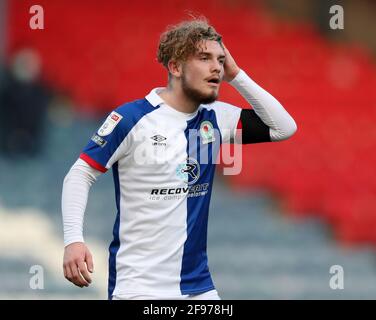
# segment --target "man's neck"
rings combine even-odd
[[[166,89],[162,90],[159,94],[160,97],[170,106],[178,111],[186,113],[193,113],[198,109],[199,105],[200,104],[187,97],[181,89],[182,88],[175,88],[167,87]]]

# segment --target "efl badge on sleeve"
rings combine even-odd
[[[200,126],[200,134],[202,138],[202,143],[205,144],[210,143],[215,141],[215,138],[213,126],[211,122],[209,121],[203,121]]]
[[[107,118],[101,127],[99,128],[98,133],[99,136],[106,136],[110,134],[121,120],[123,117],[119,114],[117,112],[113,111]]]

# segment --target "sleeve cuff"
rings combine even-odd
[[[65,239],[64,242],[64,246],[66,247],[71,244],[77,242],[84,243],[84,238],[81,236],[76,236],[78,237],[74,237],[69,239]]]
[[[235,88],[241,85],[242,82],[248,77],[246,73],[241,69],[240,70],[233,80],[230,81],[229,84],[235,87]]]
[[[96,161],[94,160],[86,154],[85,153],[81,153],[80,155],[80,159],[84,160],[86,162],[92,167],[97,170],[103,173],[107,172],[107,168],[102,165]]]

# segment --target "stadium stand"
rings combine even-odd
[[[365,50],[354,45],[340,45],[326,41],[309,23],[292,23],[275,19],[259,6],[241,3],[236,5],[214,1],[189,1],[191,11],[205,14],[221,33],[240,65],[282,102],[297,121],[299,130],[292,140],[278,144],[253,146],[244,150],[244,172],[240,175],[229,178],[234,186],[265,187],[280,195],[287,211],[302,216],[320,212],[321,216],[332,225],[337,239],[350,243],[376,243],[376,174],[374,168],[376,153],[375,143],[376,93],[376,72],[370,56]],[[154,86],[165,83],[165,74],[155,59],[156,44],[160,33],[166,26],[187,16],[184,4],[171,1],[134,3],[115,1],[90,6],[88,1],[72,2],[39,2],[48,8],[45,31],[41,32],[20,27],[29,18],[27,8],[31,1],[15,1],[10,3],[9,55],[25,44],[37,49],[42,57],[45,67],[44,77],[57,89],[71,96],[82,112],[102,115],[123,102],[142,96]],[[225,87],[221,97],[243,107],[244,103],[232,89]],[[64,10],[64,20],[59,18]]]

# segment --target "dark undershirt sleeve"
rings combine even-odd
[[[269,132],[270,128],[265,124],[255,112],[254,110],[250,109],[243,109],[241,112],[239,121],[241,122],[240,126],[242,130],[242,144],[246,144],[266,142],[271,142],[270,134]]]

